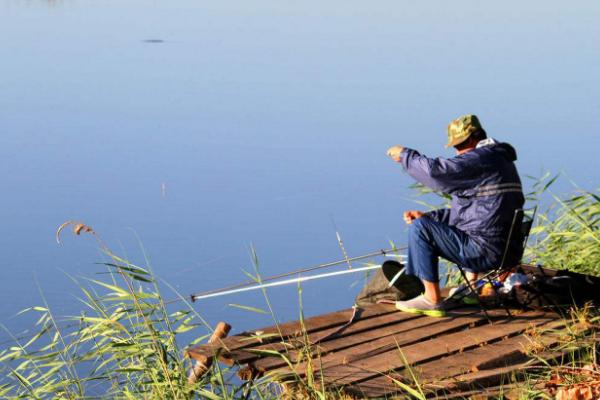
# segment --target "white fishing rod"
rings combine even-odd
[[[295,278],[266,283],[257,282],[252,285],[246,285],[242,287],[236,287],[228,288],[190,295],[192,302],[203,299],[256,290],[272,287],[287,285],[294,283],[299,283],[324,278],[349,274],[359,272],[367,271],[381,268],[380,264],[364,266],[362,267],[327,273],[305,276],[299,276]],[[402,269],[394,278],[390,283],[390,287],[399,277],[403,273],[404,269]],[[407,256],[398,254],[396,258],[404,258]],[[289,272],[285,275],[289,276]],[[297,273],[300,274],[301,270]]]
[[[284,285],[295,283],[299,283],[317,279],[342,275],[366,271],[381,268],[381,265],[373,265],[362,267],[327,273],[308,276],[301,277],[263,284],[235,289],[211,293],[203,295],[191,295],[192,301],[213,297],[222,296],[237,293]]]
[[[277,275],[263,278],[259,280],[252,280],[217,289],[210,290],[190,295],[192,302],[196,300],[211,297],[216,297],[213,295],[218,295],[231,294],[243,291],[260,289],[259,284],[263,285],[267,282],[276,281],[274,286],[280,286],[285,281],[280,281],[282,278],[296,275],[300,278],[300,274],[341,264],[377,256],[386,256],[392,254],[398,258],[407,257],[397,252],[406,249],[406,247],[401,248],[394,248],[382,250],[348,258],[346,257],[342,260],[335,261],[293,271],[287,272]],[[302,281],[316,279],[329,276],[328,274],[321,274],[313,278],[312,276],[302,277]],[[296,280],[291,280],[287,279],[285,284],[294,283],[299,282]],[[363,269],[348,269],[351,271],[362,271]],[[351,273],[345,271],[343,273]]]

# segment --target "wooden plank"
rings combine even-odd
[[[213,363],[214,359],[212,358],[207,358],[204,360],[196,360],[196,361],[188,376],[188,385],[194,385],[200,377],[204,375],[209,369]],[[208,343],[213,343],[227,336],[232,326],[224,322],[219,322],[216,327]]]
[[[427,392],[431,391],[436,392],[438,387],[432,380],[440,380],[457,375],[473,372],[483,362],[501,363],[505,366],[516,362],[522,362],[526,357],[522,350],[522,345],[528,341],[523,335],[515,337],[482,347],[436,360],[411,368],[411,372],[402,370],[403,373],[391,373],[386,376],[377,376],[371,379],[353,385],[354,388],[371,397],[381,396],[399,391],[400,387],[395,384],[394,379],[412,386],[415,379]]]
[[[187,355],[192,358],[210,357],[214,356],[223,349],[228,351],[284,340],[287,338],[299,335],[303,333],[303,327],[300,321],[292,321],[275,326],[266,327],[252,332],[248,331],[221,340],[216,344],[208,344],[197,346],[186,351]],[[322,315],[311,317],[304,320],[304,329],[309,333],[341,325],[348,322],[353,312],[353,308]],[[358,317],[364,319],[375,317],[386,314],[397,312],[393,305],[387,304],[376,304],[360,309]],[[257,338],[257,332],[261,333]]]
[[[555,352],[553,353],[546,353],[538,359],[532,359],[519,363],[507,366],[465,374],[446,381],[439,382],[438,392],[443,389],[448,391],[467,390],[472,390],[476,388],[482,389],[486,387],[501,384],[511,383],[512,379],[522,374],[526,367],[538,365],[542,363],[541,358],[550,363],[555,359],[559,359],[565,356],[565,352]]]
[[[484,317],[483,313],[477,313],[470,316],[465,316],[455,317],[456,314],[448,318],[439,318],[423,317],[425,321],[438,322],[433,324],[410,330],[399,335],[390,335],[343,350],[330,354],[326,355],[318,360],[313,360],[312,365],[316,362],[321,365],[321,369],[325,369],[331,366],[350,364],[361,359],[371,357],[391,351],[397,352],[398,346],[408,346],[418,342],[462,328],[466,328],[471,324],[476,325],[482,323]],[[295,373],[302,376],[306,373],[308,364],[305,362],[295,366]],[[504,310],[490,310],[492,316],[505,316]],[[287,367],[274,369],[273,373],[278,374],[278,373],[285,374]],[[377,329],[368,335],[377,334]]]
[[[498,368],[522,362],[527,359],[526,347],[531,341],[524,335],[520,335],[460,353],[456,353],[447,357],[428,362],[411,367],[411,371],[400,370],[399,373],[392,373],[387,376],[378,376],[363,382],[353,385],[355,389],[371,396],[382,396],[399,390],[398,386],[393,382],[392,378],[410,385],[415,378],[423,388],[435,391],[440,387],[439,381],[443,381],[456,376],[470,373],[475,371]],[[539,337],[539,342],[545,346],[554,346],[561,341],[560,336],[550,333]],[[566,325],[564,320],[542,325],[540,329],[555,329]]]
[[[423,326],[437,324],[458,317],[471,315],[475,317],[473,323],[481,317],[479,308],[465,308],[449,313],[448,318],[422,318],[415,320],[416,315],[399,312],[363,321],[357,321],[342,332],[319,343],[319,338],[335,332],[335,328],[319,332],[318,335],[308,335],[311,346],[322,356],[333,351],[337,351],[363,343]],[[251,352],[265,350],[276,351],[280,352],[293,362],[297,361],[298,350],[304,350],[306,341],[302,337],[293,343],[280,343],[264,346],[259,346],[229,353],[224,357],[230,357],[241,364],[259,358]],[[288,364],[283,360],[275,356],[270,356],[254,361],[254,365],[258,370],[264,371]],[[505,311],[499,312],[490,311],[492,316],[505,316]],[[221,361],[232,362],[226,359]],[[248,356],[244,352],[250,353]]]
[[[379,328],[384,329],[390,326],[396,326],[409,320],[421,320],[420,315],[397,312],[391,313],[369,318],[365,318],[357,320],[342,330],[338,326],[303,335],[283,341],[220,353],[220,361],[232,366],[234,363],[243,364],[259,359],[261,356],[260,351],[278,352],[292,358],[297,353],[297,349],[301,349],[305,347],[307,342],[313,347],[319,346],[320,347],[330,343],[344,342],[351,336],[370,330]],[[275,357],[268,357],[258,361],[269,360],[275,365],[285,365],[286,363],[279,358]]]
[[[527,398],[527,390],[523,387],[522,383],[516,383],[514,384],[508,384],[496,386],[481,388],[474,390],[463,391],[456,393],[441,395],[435,395],[435,400],[463,400],[468,399],[472,400],[493,399],[502,398],[506,400],[510,399],[512,400],[524,398]],[[521,395],[514,396],[513,393],[518,393]]]
[[[386,326],[379,328],[375,327],[371,329],[354,335],[333,339],[320,344],[315,349],[320,356],[321,361],[345,363],[351,361],[352,355],[356,353],[356,345],[360,348],[361,355],[368,351],[373,352],[383,352],[396,347],[398,343],[404,345],[440,334],[467,327],[471,325],[487,322],[481,312],[471,309],[455,310],[444,318],[430,318],[424,317]],[[257,360],[252,367],[261,373],[287,364],[281,358],[270,357]],[[293,362],[297,362],[297,354],[290,350],[286,356],[291,358]],[[506,315],[502,312],[492,312],[491,316]],[[305,365],[300,364],[300,370]],[[336,353],[328,355],[331,351]]]
[[[555,314],[540,312],[527,312],[509,321],[469,329],[468,332],[458,332],[414,344],[401,348],[401,353],[395,349],[374,355],[368,352],[365,356],[354,359],[351,364],[341,365],[337,362],[322,362],[319,369],[326,382],[342,386],[366,380],[375,376],[383,374],[391,370],[403,368],[407,364],[411,365],[438,358],[451,353],[465,350],[493,340],[497,340],[505,336],[517,334],[529,327],[540,325],[556,318]],[[289,370],[275,370],[280,373],[289,374]],[[363,350],[359,347],[355,350],[359,353]]]
[[[332,380],[344,385],[366,379],[386,370],[403,368],[405,364],[412,365],[429,360],[436,359],[444,355],[478,346],[489,341],[498,340],[504,336],[518,334],[529,326],[542,324],[548,321],[547,316],[534,319],[526,319],[519,321],[512,321],[506,324],[487,325],[471,329],[467,332],[461,332],[422,342],[401,349],[403,357],[398,350],[392,350],[379,357],[371,357],[354,362],[347,366],[338,366],[322,371],[328,381]]]
[[[467,373],[500,367],[519,362],[527,358],[527,348],[532,343],[528,336],[522,334],[461,353],[457,353],[445,358],[421,364],[416,367],[419,371],[418,375],[421,382],[434,385],[436,381]],[[545,347],[553,347],[563,339],[558,335],[548,332],[537,338],[537,343]],[[566,325],[566,321],[560,320],[541,325],[537,329],[546,330],[561,328]]]

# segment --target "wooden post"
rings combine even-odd
[[[206,373],[211,366],[213,362],[214,356],[208,357],[203,355],[202,359],[195,358],[197,359],[192,369],[189,374],[188,379],[188,384],[192,385],[196,383],[199,378]],[[213,344],[226,337],[231,330],[231,326],[224,322],[219,322],[216,327],[213,333],[208,342],[209,344]]]

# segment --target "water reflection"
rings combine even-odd
[[[261,273],[268,275],[341,257],[331,220],[333,214],[351,256],[405,241],[402,210],[415,207],[407,187],[411,182],[383,154],[392,143],[402,143],[431,155],[450,156],[443,148],[446,124],[457,115],[472,113],[480,115],[491,136],[513,143],[519,153],[519,170],[536,176],[541,168],[564,171],[586,189],[597,186],[598,156],[597,111],[600,106],[598,58],[600,3],[590,1],[585,9],[529,3],[511,7],[505,4],[427,3],[306,2],[291,4],[276,2],[145,2],[57,1],[40,2],[6,1],[2,3],[0,98],[0,154],[3,188],[0,233],[3,255],[0,268],[0,320],[17,329],[24,327],[8,317],[37,301],[34,275],[59,314],[77,314],[79,305],[71,299],[75,289],[61,271],[86,276],[99,272],[95,263],[103,259],[93,241],[70,240],[59,249],[53,241],[54,228],[67,219],[82,220],[94,227],[114,251],[144,265],[146,253],[156,273],[184,295],[244,280],[243,270],[253,270],[249,250],[253,243],[259,253]],[[353,277],[305,285],[306,315],[350,306],[358,288]],[[258,294],[201,304],[201,312],[211,323],[222,317],[240,329],[260,324],[256,317],[227,307],[229,302],[261,307],[264,299]],[[297,294],[294,287],[271,290],[281,320],[297,317]],[[565,150],[565,139],[587,144]],[[130,228],[136,229],[145,251]]]

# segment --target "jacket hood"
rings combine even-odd
[[[516,151],[513,146],[507,143],[500,143],[496,145],[494,150],[502,154],[508,160],[513,162],[517,160],[517,155]]]
[[[492,138],[481,140],[477,146],[477,148],[485,148],[489,150],[497,153],[501,155],[508,160],[512,162],[517,161],[517,156],[516,151],[513,146],[508,143],[499,142]]]

